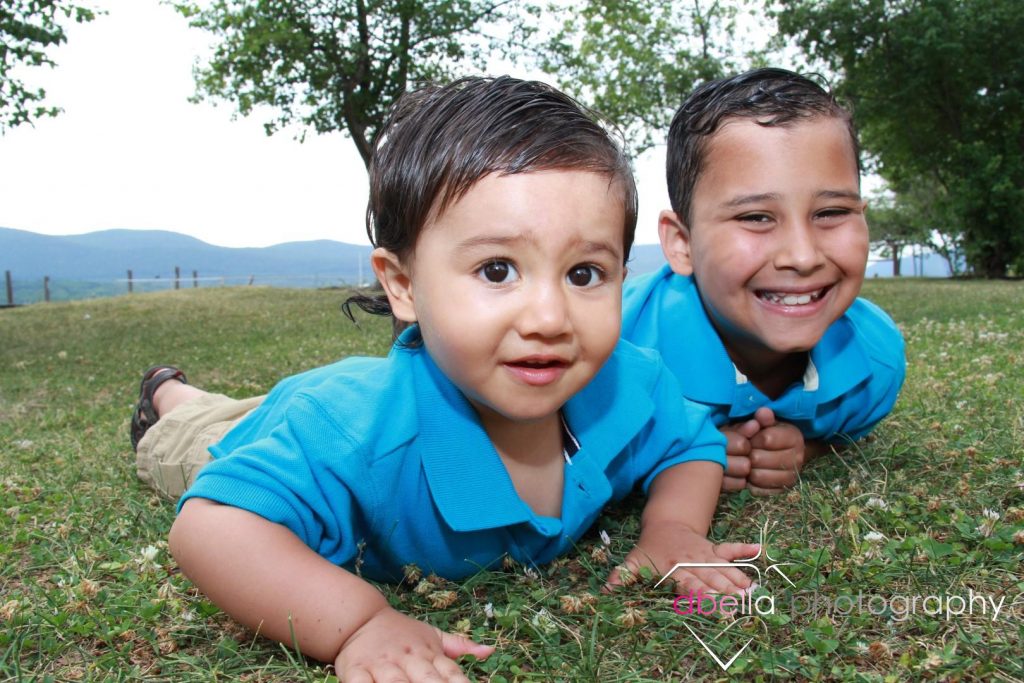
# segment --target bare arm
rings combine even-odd
[[[186,501],[170,532],[169,549],[186,575],[216,604],[236,620],[263,635],[291,646],[294,642],[304,654],[335,665],[341,678],[351,675],[395,677],[396,672],[426,676],[435,671],[457,680],[466,680],[451,658],[467,653],[484,659],[493,649],[451,636],[393,610],[375,587],[319,556],[286,528],[247,511],[199,498]]]
[[[245,510],[198,498],[186,502],[170,530],[169,548],[184,573],[217,605],[239,622],[265,636],[286,644],[292,644],[292,629],[302,652],[322,661],[332,662],[342,646],[354,632],[376,614],[389,607],[383,596],[368,583],[323,559],[286,528]]]

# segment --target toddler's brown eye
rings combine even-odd
[[[510,263],[503,261],[492,261],[483,266],[480,272],[481,276],[488,282],[496,284],[505,283],[515,278],[517,273],[514,267]]]
[[[589,265],[580,265],[572,268],[567,275],[567,279],[573,286],[580,287],[587,287],[598,283],[600,279],[600,272],[595,266]]]

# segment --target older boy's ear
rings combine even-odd
[[[405,322],[415,322],[416,318],[413,303],[413,295],[410,276],[408,268],[394,252],[381,248],[375,248],[371,255],[371,266],[378,280],[381,284],[388,298],[394,317]]]
[[[691,275],[693,271],[691,256],[689,228],[680,221],[676,213],[672,211],[666,210],[660,213],[658,225],[659,236],[664,256],[675,273],[685,276]]]

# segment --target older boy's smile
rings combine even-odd
[[[694,275],[705,308],[735,364],[747,375],[773,367],[786,355],[808,351],[815,346],[828,327],[844,313],[859,293],[867,261],[868,237],[855,154],[845,124],[837,118],[819,117],[784,126],[765,127],[750,119],[730,119],[709,141],[704,171],[695,185],[690,226],[683,226],[673,214],[663,215],[663,239],[670,241],[666,251],[676,272]]]
[[[788,307],[802,307],[821,300],[824,295],[832,288],[828,286],[811,290],[781,291],[757,290],[756,293],[759,298],[773,305]]]

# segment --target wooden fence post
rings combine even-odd
[[[127,285],[129,294],[133,292],[133,277],[132,270],[128,268],[127,273]]]
[[[51,299],[49,286],[50,280],[50,276],[44,276],[43,289],[44,287],[44,301],[49,303]]]
[[[174,289],[177,290],[180,288],[180,268],[177,266],[175,266],[175,276]]]
[[[14,306],[13,291],[13,287],[11,274],[11,270],[6,270],[5,273],[6,286],[7,300],[7,306]]]

